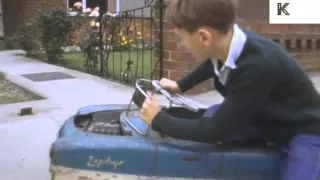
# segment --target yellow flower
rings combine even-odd
[[[141,31],[140,33],[138,30],[137,35],[141,35]]]
[[[91,27],[95,26],[96,21],[95,23],[95,21],[90,21],[90,26],[93,26]]]
[[[111,39],[111,37],[108,37],[109,42]]]
[[[132,39],[130,39],[129,42],[131,43],[135,40]]]
[[[122,41],[125,41],[126,39],[126,37],[124,36],[122,36]]]
[[[124,45],[128,44],[128,41],[124,41],[123,43]]]

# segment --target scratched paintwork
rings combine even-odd
[[[52,180],[224,180],[222,179],[208,179],[188,178],[182,178],[166,177],[146,176],[127,175],[123,174],[111,173],[104,173],[92,171],[79,170],[70,168],[56,166],[52,166],[51,169],[51,173],[54,174],[54,175]]]
[[[131,136],[110,136],[91,133],[86,133],[75,127],[73,120],[74,116],[67,120],[59,132],[58,138],[53,144],[51,150],[51,163],[55,180],[81,180],[143,179],[183,180],[192,179],[196,180],[213,179],[261,180],[278,180],[279,159],[278,154],[271,150],[267,149],[248,149],[245,147],[236,147],[224,148],[211,144],[177,140],[169,138],[164,138],[157,133],[152,131],[146,136],[142,136],[136,133],[130,128],[128,129],[133,132]],[[92,106],[79,109],[75,116],[84,116],[96,112],[126,109],[126,105],[101,105],[97,106]],[[103,165],[98,165],[87,162],[89,157],[94,157],[98,162],[104,162]],[[117,169],[110,165],[114,162],[123,162]],[[137,119],[136,125],[143,121]]]

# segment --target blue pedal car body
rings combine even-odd
[[[59,132],[57,140],[53,143],[50,151],[52,180],[113,180],[117,179],[130,180],[185,180],[189,179],[198,180],[210,179],[219,180],[279,180],[279,156],[278,152],[266,146],[249,144],[229,144],[183,141],[164,136],[152,130],[144,121],[139,118],[139,107],[129,105],[98,105],[80,108],[77,113],[66,121]],[[175,116],[186,116],[191,119],[196,118],[199,114],[182,107],[170,107],[167,109],[163,109]]]
[[[226,146],[215,144],[184,141],[163,137],[157,133],[152,131],[138,116],[137,111],[132,111],[125,116],[127,105],[102,105],[81,108],[74,116],[67,120],[59,132],[58,139],[53,143],[50,154],[51,158],[51,163],[52,179],[59,180],[82,180],[129,179],[205,179],[252,180],[279,180],[279,156],[274,150],[263,147],[251,147],[251,145],[230,145]],[[124,118],[126,118],[138,129],[139,133],[128,125]]]

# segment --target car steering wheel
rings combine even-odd
[[[144,82],[146,82],[151,83],[155,90],[159,92],[167,98],[170,103],[170,106],[174,105],[187,108],[189,110],[194,112],[198,112],[199,110],[199,109],[196,104],[187,98],[178,93],[169,93],[168,91],[161,87],[160,82],[156,80],[139,79],[137,80],[135,85],[136,87],[144,97],[150,99],[150,98],[145,89],[141,84]]]

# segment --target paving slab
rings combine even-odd
[[[58,125],[49,118],[33,116],[31,117],[22,117],[19,122],[4,125],[0,125],[0,139],[1,143],[0,150],[0,180],[50,180],[49,165],[49,149],[52,143],[55,140],[58,129]]]

